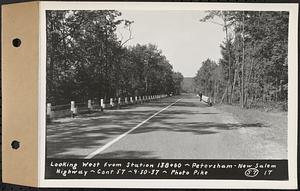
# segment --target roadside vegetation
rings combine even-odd
[[[210,59],[203,61],[201,67],[194,78],[193,85],[195,92],[203,91],[203,94],[211,97],[214,103],[222,103],[238,105],[243,108],[264,108],[267,110],[287,110],[288,84],[288,62],[287,58],[288,48],[288,12],[271,12],[265,11],[261,12],[247,11],[208,11],[206,16],[199,21],[204,22],[208,22],[219,25],[223,28],[225,35],[225,40],[219,47],[223,58],[216,62]],[[216,22],[216,18],[222,21],[221,23]]]
[[[102,99],[107,100],[111,98],[149,95],[168,94],[179,94],[183,78],[182,73],[174,72],[172,66],[162,52],[156,45],[151,44],[143,45],[127,46],[127,42],[133,38],[131,26],[134,22],[128,20],[120,19],[121,12],[113,10],[79,11],[64,10],[46,11],[47,27],[47,102],[54,105],[69,103],[71,100],[77,102],[85,102],[90,99]]]
[[[221,104],[223,105],[217,105],[216,108],[223,112],[229,113],[233,115],[241,124],[262,124],[256,128],[260,128],[259,135],[263,140],[275,142],[287,149],[287,125],[288,123],[287,112],[281,111],[281,112],[277,110],[275,113],[273,109],[271,112],[266,112],[261,109],[245,109],[231,105]]]

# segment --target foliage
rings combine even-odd
[[[216,70],[218,75],[215,89],[209,90],[208,95],[214,92],[218,92],[215,98],[221,102],[234,103],[239,102],[242,107],[250,107],[259,103],[274,102],[287,103],[288,71],[287,57],[288,47],[288,12],[270,12],[266,11],[262,12],[248,11],[208,11],[207,15],[199,21],[217,23],[213,21],[216,16],[224,20],[224,24],[216,23],[223,26],[226,36],[225,41],[220,45],[222,57],[217,64]],[[195,86],[204,86],[199,80],[199,73],[204,66],[203,64],[195,78]],[[206,75],[206,81],[216,77]]]
[[[207,61],[202,62],[202,66],[201,67],[198,71],[196,75],[196,77],[194,77],[194,83],[198,85],[198,89],[196,89],[204,94],[204,95],[211,96],[214,94],[214,88],[213,86],[216,79],[216,76],[214,75],[216,71],[217,65],[214,61],[212,61],[209,59],[205,60]]]
[[[131,34],[131,25],[133,21],[118,19],[122,12],[111,10],[83,11],[67,11],[63,10],[59,11],[52,11],[46,11],[47,29],[47,101],[56,104],[67,103],[72,100],[79,102],[83,102],[88,99],[99,98],[107,99],[111,97],[158,94],[180,93],[180,84],[183,79],[182,75],[174,72],[172,66],[159,49],[154,45],[138,45],[130,47],[125,46],[126,42],[132,39]],[[117,31],[120,26],[128,30],[130,34],[129,39],[118,38]]]

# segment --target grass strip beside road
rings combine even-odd
[[[221,111],[230,113],[234,116],[241,122],[247,124],[252,124],[259,123],[264,124],[267,128],[264,129],[264,139],[265,139],[276,142],[281,145],[287,146],[287,127],[288,125],[287,112],[271,112],[261,111],[257,109],[244,109],[237,106],[230,105],[226,105],[222,104],[224,105],[216,105],[215,107]]]

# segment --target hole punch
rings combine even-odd
[[[12,140],[11,147],[14,149],[18,149],[20,146],[20,142],[16,140],[14,140],[13,142]]]
[[[12,43],[14,47],[20,47],[21,44],[21,40],[18,38],[14,38],[16,39],[13,39]]]

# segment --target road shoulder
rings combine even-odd
[[[261,147],[269,150],[268,154],[272,157],[273,156],[277,158],[287,158],[287,139],[288,125],[287,112],[266,112],[254,109],[244,109],[237,106],[227,105],[217,105],[213,107],[215,107],[219,110],[230,114],[238,121],[241,123],[241,126],[250,127],[252,123],[254,127],[255,123],[257,127],[253,128],[247,128],[249,132],[253,130],[252,132],[255,132],[255,137],[252,139],[260,139],[266,144]]]

